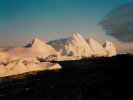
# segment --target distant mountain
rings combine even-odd
[[[98,57],[102,56],[111,57],[116,55],[116,48],[112,42],[108,41],[105,42],[104,47],[101,46],[98,42],[91,38],[86,40],[78,33],[74,34],[70,37],[69,38],[51,41],[48,43],[46,43],[36,38],[35,38],[29,43],[25,46],[24,47],[6,48],[0,48],[0,77],[3,77],[13,75],[20,74],[33,71],[45,70],[49,70],[60,69],[61,67],[61,66],[57,64],[47,63],[42,63],[39,61],[56,61],[73,60],[77,60],[83,58]]]
[[[21,74],[34,71],[49,70],[54,70],[61,69],[61,67],[60,65],[55,63],[56,64],[50,63],[41,63],[37,58],[37,57],[41,57],[44,58],[49,56],[50,55],[55,55],[56,57],[57,53],[54,49],[54,48],[40,40],[36,38],[34,39],[32,40],[34,41],[32,41],[27,45],[23,47],[9,48],[5,49],[1,49],[0,54],[0,77],[2,77],[14,75]]]
[[[59,39],[57,40],[53,40],[47,43],[48,44],[52,46],[56,51],[60,51],[60,48],[66,44],[68,40],[69,39]]]
[[[41,52],[39,53],[44,53],[46,55],[51,55],[56,54],[56,52],[54,48],[46,43],[42,41],[37,38],[34,38],[34,39],[24,47],[29,48],[36,50],[35,51]]]
[[[116,50],[117,52],[116,48],[112,42],[108,41],[107,40],[103,46],[105,49],[107,53],[108,58],[109,57],[117,55],[117,54]]]
[[[53,41],[51,41],[47,44],[49,44],[55,48],[55,50],[57,50],[60,54],[60,55],[64,56],[68,56],[83,57],[89,57],[93,56],[94,53],[93,52],[91,48],[87,43],[85,39],[78,33],[77,33],[75,34],[74,34],[70,37],[66,39],[64,39]]]
[[[86,39],[86,41],[79,33],[75,33],[77,34],[73,34],[71,37],[64,39],[56,40],[48,42],[48,44],[52,46],[54,49],[55,47],[56,52],[57,50],[61,56],[72,56],[81,58],[84,57],[90,57],[94,56],[97,57],[104,56],[108,56],[110,57],[116,55],[116,48],[112,42],[108,41],[105,41],[107,42],[103,45],[105,46],[103,47],[95,40],[91,38],[90,39]]]
[[[31,42],[26,45],[25,47],[29,48],[33,47],[31,48],[38,48],[39,46],[43,46],[45,43],[39,39],[38,38],[34,38]]]
[[[26,46],[22,47],[8,48],[0,49],[0,52],[2,52],[0,55],[1,55],[0,59],[4,58],[2,59],[6,60],[7,59],[9,61],[22,58],[28,60],[34,60],[39,58],[45,61],[54,60],[72,60],[89,57],[110,56],[108,57],[115,56],[116,54],[116,48],[112,42],[108,41],[104,44],[104,48],[95,40],[91,38],[86,40],[78,33],[74,34],[72,36],[65,39],[62,39],[51,41],[47,43],[44,42],[37,38],[35,38],[29,43]],[[3,56],[5,57],[2,57]]]
[[[107,53],[105,49],[95,40],[91,38],[90,39],[86,39],[87,42],[90,46],[93,52],[96,57],[103,56],[107,56]]]
[[[34,59],[36,59],[36,57],[42,57],[44,58],[50,55],[56,55],[58,54],[53,47],[36,38],[34,39],[29,43],[27,45],[23,47],[8,48],[6,49],[0,50],[10,55],[12,55],[18,58],[18,59],[23,58],[27,60],[31,60],[30,61]]]

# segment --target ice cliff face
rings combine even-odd
[[[106,41],[104,45],[103,45],[107,53],[108,58],[109,57],[116,56],[117,55],[117,51],[116,48],[112,42],[108,41]]]

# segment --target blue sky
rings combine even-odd
[[[76,32],[80,32],[83,36],[87,38],[92,37],[98,40],[99,41],[105,40],[107,38],[112,39],[111,37],[107,37],[104,33],[104,30],[102,30],[102,27],[98,24],[109,11],[116,8],[121,5],[133,2],[133,0],[0,0],[0,46],[6,46],[4,45],[10,46],[19,45],[21,46],[26,44],[23,43],[26,43],[33,38],[36,37],[40,38],[45,41],[51,40],[58,39],[62,37],[67,37]]]

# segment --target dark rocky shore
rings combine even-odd
[[[27,75],[28,74],[13,77],[1,78],[0,81],[0,100],[8,100],[6,99],[15,100],[67,100],[132,100],[133,98],[133,56],[131,55],[119,55],[114,57],[108,58],[98,58],[84,59],[77,61],[66,61],[58,62],[62,67],[62,69],[58,71],[45,71],[31,74]]]

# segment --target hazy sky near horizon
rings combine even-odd
[[[45,41],[47,41],[57,39],[64,37],[64,38],[69,36],[74,33],[77,32],[81,33],[85,38],[93,37],[95,39],[101,42],[105,41],[106,39],[114,41],[118,46],[122,45],[120,42],[110,36],[107,36],[104,31],[102,27],[98,24],[108,12],[122,5],[133,2],[133,0],[0,0],[0,46],[21,46],[28,42],[33,38],[36,37],[40,38]],[[132,45],[132,43],[128,44],[126,42],[126,45]]]

